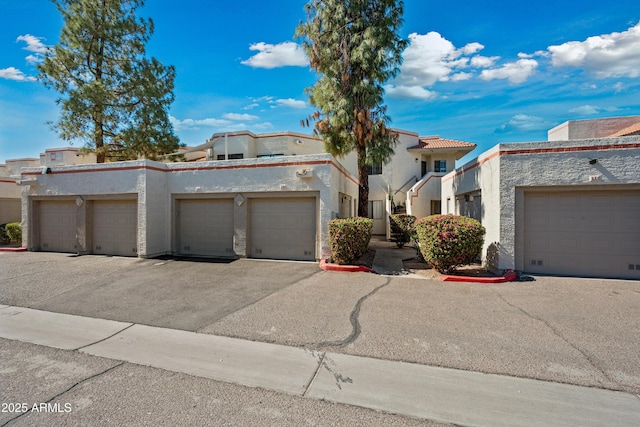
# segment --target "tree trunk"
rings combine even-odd
[[[366,146],[358,146],[357,149],[358,176],[359,182],[358,205],[358,216],[363,217],[368,217],[368,205],[369,193],[368,172],[368,168],[366,162]]]

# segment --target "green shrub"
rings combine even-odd
[[[22,242],[22,232],[21,223],[15,222],[14,223],[10,223],[6,224],[6,234],[11,242],[20,243]]]
[[[0,245],[6,245],[11,243],[10,239],[6,233],[6,225],[8,224],[0,224]]]
[[[416,219],[416,216],[401,214],[392,214],[390,217],[390,224],[391,240],[396,243],[398,248],[402,248],[405,244],[410,242]]]
[[[352,217],[354,218],[336,219],[329,221],[329,233],[332,262],[338,264],[352,264],[364,255],[367,251],[370,240],[373,223],[373,219],[358,217]]]
[[[415,226],[418,237],[420,249],[425,260],[441,273],[451,273],[459,266],[471,264],[477,259],[481,252],[485,233],[485,229],[477,220],[466,217],[451,215],[434,215],[418,220]]]

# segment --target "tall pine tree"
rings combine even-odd
[[[336,156],[341,157],[355,150],[357,155],[359,186],[358,215],[367,217],[369,188],[367,165],[387,162],[392,154],[398,135],[387,128],[387,124],[390,120],[383,105],[384,83],[398,73],[406,43],[398,34],[402,22],[403,2],[394,0],[312,0],[306,5],[307,21],[300,24],[296,31],[296,36],[300,37],[310,61],[311,68],[317,71],[319,78],[314,86],[307,89],[311,103],[319,109],[310,119],[315,120],[314,132],[323,138],[327,151]],[[309,125],[308,118],[303,124]]]
[[[175,71],[174,66],[165,66],[154,58],[146,58],[145,45],[153,33],[154,27],[151,19],[145,20],[136,17],[136,9],[144,5],[144,0],[52,0],[62,15],[64,23],[58,44],[49,50],[39,68],[41,82],[63,94],[57,101],[61,108],[60,119],[52,126],[63,140],[81,140],[87,149],[95,152],[99,163],[109,160],[127,160],[141,157],[153,159],[156,155],[174,152],[180,144],[168,117],[168,109],[174,98],[173,94]]]

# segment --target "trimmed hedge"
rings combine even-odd
[[[434,215],[418,220],[415,225],[421,252],[425,260],[441,273],[450,274],[459,266],[472,264],[480,255],[484,241],[485,229],[477,220],[467,217],[452,215]]]
[[[22,234],[21,223],[15,222],[13,223],[7,223],[5,227],[5,231],[7,236],[12,243],[17,243],[22,244]]]
[[[11,243],[10,239],[6,233],[6,225],[8,224],[0,224],[0,245],[6,245]]]
[[[414,225],[416,221],[416,217],[412,215],[400,214],[393,214],[389,216],[390,220],[390,224],[391,240],[396,243],[398,248],[402,248],[405,244],[410,242],[414,228]]]
[[[332,263],[339,264],[352,264],[365,254],[369,245],[373,223],[372,219],[360,217],[354,217],[350,218],[329,220],[329,232],[331,256]]]

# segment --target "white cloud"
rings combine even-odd
[[[28,34],[22,35],[17,37],[16,41],[23,41],[28,45],[24,49],[28,51],[41,54],[45,54],[49,48],[41,41],[45,38],[35,36]]]
[[[521,59],[517,61],[505,64],[499,68],[483,70],[480,75],[480,78],[487,81],[495,79],[508,79],[511,83],[516,84],[526,81],[530,76],[534,74],[538,65],[537,61],[533,59]]]
[[[619,93],[624,91],[628,87],[621,82],[617,82],[617,83],[613,85],[613,90],[614,88],[615,93]]]
[[[222,118],[227,120],[238,121],[254,121],[259,119],[259,117],[254,115],[246,114],[231,113],[227,113],[222,116]]]
[[[43,43],[44,38],[26,34],[17,37],[16,42],[21,41],[25,42],[28,45],[22,49],[34,53],[29,55],[25,58],[28,63],[32,64],[36,64],[42,62],[45,54],[50,48]]]
[[[292,99],[293,98],[288,98],[286,99],[278,99],[274,102],[276,102],[278,106],[282,106],[295,109],[302,109],[307,107],[307,103],[305,101]]]
[[[545,130],[551,128],[553,124],[541,117],[522,114],[517,114],[511,118],[508,122],[502,125],[496,132],[523,131],[534,131]]]
[[[386,94],[393,98],[410,99],[414,99],[429,100],[434,98],[438,95],[436,92],[428,90],[421,86],[400,86],[386,85],[385,90]]]
[[[569,113],[579,115],[585,116],[597,114],[603,112],[614,112],[620,109],[616,107],[601,107],[589,105],[585,105],[573,108],[568,111]]]
[[[455,82],[468,80],[472,78],[473,76],[473,74],[464,72],[461,72],[454,74],[451,76],[451,80]]]
[[[428,88],[439,82],[459,82],[472,79],[478,71],[484,80],[501,79],[508,79],[513,83],[520,83],[526,80],[534,71],[538,64],[535,60],[522,58],[516,62],[506,64],[499,68],[491,69],[501,57],[497,56],[486,56],[477,54],[486,47],[478,42],[468,43],[459,49],[450,41],[437,32],[431,32],[424,34],[413,33],[409,35],[409,45],[403,53],[403,62],[398,76],[385,87],[386,93],[392,97],[428,100],[436,97],[436,93]]]
[[[639,23],[625,31],[590,37],[583,41],[571,41],[561,45],[549,46],[548,49],[551,54],[553,65],[559,67],[565,66],[585,69],[595,74],[598,78],[621,77],[629,77],[633,78],[640,77],[640,27]]]
[[[476,42],[471,42],[473,43],[469,43],[466,45],[461,49],[462,53],[466,55],[470,55],[475,53],[483,49],[484,49],[485,46],[481,44]]]
[[[245,110],[251,110],[260,106],[259,105],[258,103],[253,103],[248,105],[242,108]]]
[[[580,115],[591,115],[599,113],[601,109],[597,107],[589,105],[584,105],[579,107],[573,108],[569,110],[569,113]]]
[[[479,55],[471,58],[471,62],[470,62],[473,67],[480,68],[487,68],[493,66],[493,64],[501,57],[497,56],[489,57]]]
[[[265,68],[269,69],[288,66],[297,66],[304,67],[310,64],[301,46],[293,42],[285,42],[277,44],[269,44],[262,42],[251,44],[249,50],[260,52],[240,63],[256,68]]]
[[[201,119],[188,119],[180,120],[172,116],[168,116],[173,126],[176,131],[189,130],[196,130],[202,127],[218,127],[230,125],[232,122],[228,120],[211,118]]]
[[[25,74],[21,71],[14,67],[9,67],[4,69],[0,69],[0,78],[9,80],[18,81],[34,81],[38,80],[35,77],[29,76]]]
[[[394,80],[394,85],[401,86],[431,86],[438,81],[447,81],[454,68],[466,65],[467,58],[461,59],[461,50],[456,49],[454,45],[436,32],[430,32],[425,35],[415,33],[409,34],[409,45],[404,52],[400,75]],[[479,46],[474,46],[475,50]]]

